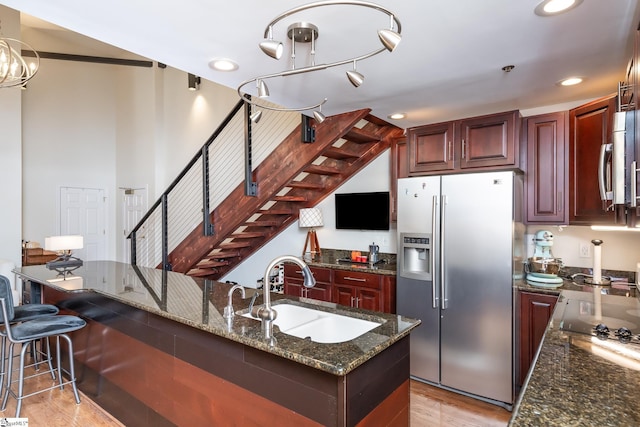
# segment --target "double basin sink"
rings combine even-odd
[[[374,329],[384,323],[383,319],[377,322],[311,308],[286,302],[272,304],[272,308],[278,313],[273,325],[279,326],[280,332],[304,339],[309,338],[312,342],[323,343],[339,343],[352,340]],[[256,320],[249,312],[241,315]]]

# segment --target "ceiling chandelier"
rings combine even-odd
[[[39,56],[36,51],[27,44],[19,40],[0,37],[0,88],[14,87],[19,86],[24,87],[27,81],[31,79],[36,73],[39,67]],[[34,57],[28,64],[24,56]]]
[[[348,64],[353,64],[353,69],[346,71],[347,80],[355,87],[359,87],[364,81],[364,77],[357,69],[357,62],[381,53],[386,50],[392,52],[401,41],[401,23],[393,13],[387,9],[374,3],[359,1],[333,1],[329,0],[311,3],[291,9],[279,15],[267,24],[264,34],[264,39],[259,45],[262,51],[267,55],[277,60],[281,58],[284,51],[284,46],[282,42],[274,39],[274,28],[282,19],[309,9],[328,6],[349,5],[374,9],[387,15],[389,19],[389,28],[384,28],[377,31],[379,39],[383,46],[377,49],[361,55],[324,64],[315,65],[316,40],[319,36],[319,30],[317,26],[307,21],[301,21],[290,24],[287,29],[286,33],[291,42],[291,69],[280,72],[258,76],[242,82],[237,89],[239,96],[247,103],[263,109],[276,111],[299,112],[312,110],[316,122],[321,123],[325,118],[321,111],[322,105],[326,102],[327,98],[314,104],[298,107],[278,107],[263,101],[269,97],[269,91],[266,81],[276,77],[284,77],[321,70]],[[310,43],[310,64],[300,68],[296,68],[295,60],[297,43]],[[255,84],[257,97],[253,97],[242,90],[251,83]],[[261,111],[257,110],[251,116],[251,120],[257,123],[261,115]]]

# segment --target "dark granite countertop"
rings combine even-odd
[[[385,275],[396,276],[396,261],[395,256],[387,256],[384,253],[377,264],[352,262],[349,257],[348,251],[330,250],[323,252],[321,256],[306,261],[312,266],[352,271],[359,271]]]
[[[626,313],[631,316],[640,316],[640,302],[636,297],[601,293],[602,289],[565,282],[562,287],[554,291],[561,294],[537,355],[513,411],[509,426],[640,426],[640,413],[636,410],[640,397],[640,343],[634,334],[634,344],[621,344],[616,339],[602,340],[587,334],[564,330],[563,318],[571,302],[585,309],[585,315],[589,315],[589,308],[600,296],[602,304],[612,308],[614,313]],[[614,318],[607,317],[603,312],[603,321],[616,323]],[[531,289],[523,288],[540,292],[538,288]]]
[[[271,346],[263,339],[260,321],[236,315],[230,322],[223,318],[224,308],[227,304],[231,285],[156,269],[133,266],[128,264],[110,261],[89,261],[66,277],[59,276],[56,271],[48,270],[44,265],[23,267],[13,270],[21,277],[68,292],[96,292],[123,303],[195,328],[200,329],[335,375],[345,375],[374,356],[409,334],[412,329],[419,325],[420,321],[401,316],[352,308],[331,303],[271,293],[274,309],[283,300],[317,309],[379,322],[380,326],[350,341],[332,344],[321,344],[282,333],[274,325],[275,346]],[[247,310],[252,296],[255,290],[247,288],[246,298],[242,299],[239,291],[234,292],[233,305],[235,312]],[[260,295],[255,304],[263,303]]]

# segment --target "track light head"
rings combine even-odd
[[[284,50],[284,45],[280,42],[276,41],[272,39],[266,39],[260,43],[259,42],[259,46],[264,53],[273,58],[279,60],[281,57]]]
[[[269,90],[264,80],[259,80],[257,85],[258,87],[258,97],[261,98],[266,98],[270,96]]]
[[[393,52],[401,40],[401,36],[396,32],[390,29],[382,29],[378,31],[378,35],[380,40],[385,47],[389,52]]]
[[[357,88],[358,87],[362,84],[364,80],[364,76],[360,73],[354,69],[355,70],[350,70],[346,72],[346,74],[349,80],[353,85],[353,86]]]
[[[258,123],[260,120],[262,115],[262,111],[259,110],[250,115],[250,120],[254,123]]]
[[[316,123],[321,123],[327,118],[319,111],[314,111],[313,114]]]

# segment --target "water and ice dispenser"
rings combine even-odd
[[[401,233],[400,238],[399,258],[400,274],[404,278],[432,281],[432,262],[433,254],[431,246],[432,240],[432,235],[423,233]]]

